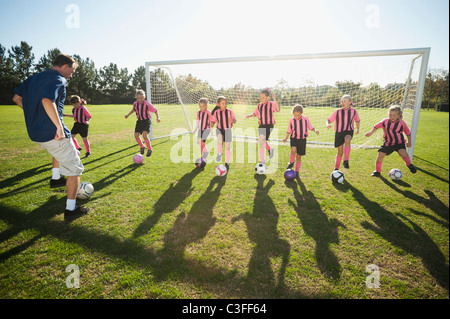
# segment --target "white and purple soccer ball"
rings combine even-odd
[[[218,165],[215,169],[215,172],[217,176],[223,176],[227,174],[227,168],[222,164]]]
[[[77,198],[80,199],[89,199],[92,195],[94,192],[94,187],[91,183],[87,182],[81,182],[77,194]]]
[[[392,169],[389,173],[389,177],[393,180],[399,180],[402,178],[402,174],[403,175],[401,170],[399,169]]]
[[[143,155],[138,153],[139,154],[135,154],[133,158],[134,163],[138,164],[142,164],[144,159],[144,156]]]

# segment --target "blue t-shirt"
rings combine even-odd
[[[42,103],[42,99],[46,98],[55,102],[60,119],[63,126],[66,139],[71,137],[70,131],[65,125],[63,121],[63,116],[64,102],[66,98],[66,80],[57,70],[47,69],[28,78],[18,87],[14,89],[14,93],[22,97],[23,108],[28,135],[32,141],[39,142],[47,142],[54,139],[56,134],[56,127],[47,114]]]

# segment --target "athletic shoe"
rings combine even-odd
[[[90,209],[82,206],[78,206],[78,204],[75,209],[76,210],[71,211],[66,209],[64,213],[64,220],[72,220],[82,216],[88,213],[89,213]]]
[[[344,168],[349,169],[349,161],[348,160],[344,160],[343,164]]]
[[[200,165],[200,169],[201,167],[202,169],[206,166],[206,162],[207,161],[203,160]]]
[[[274,148],[271,148],[269,152],[269,159],[272,159],[274,155],[274,150],[275,152]]]
[[[51,179],[50,182],[50,188],[55,188],[62,187],[66,186],[66,181],[64,177],[62,176],[61,175],[60,179]]]
[[[292,169],[292,168],[294,165],[294,163],[289,163],[287,167],[286,166],[286,171],[288,169]]]
[[[229,163],[225,163],[225,166],[227,170],[228,173],[229,170]]]
[[[150,149],[147,151],[147,155],[145,156],[150,157],[152,153],[152,149]]]
[[[141,147],[143,148],[140,148],[140,154],[143,155],[145,150],[145,147]]]
[[[412,164],[411,164],[407,167],[410,169],[411,173],[415,174],[417,171],[416,167]]]
[[[80,147],[76,150],[81,151],[83,149]]]
[[[89,158],[91,156],[90,152],[86,152],[85,158]]]
[[[217,153],[216,160],[218,162],[220,162],[222,158],[222,153],[218,154]]]
[[[299,172],[298,171],[294,173],[296,173],[296,178],[299,178]]]
[[[381,175],[381,173],[377,171],[374,171],[371,175],[371,176],[376,177],[380,177]]]

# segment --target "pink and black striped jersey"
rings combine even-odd
[[[142,103],[138,103],[136,100],[133,104],[133,109],[135,112],[138,120],[144,120],[151,119],[151,112],[157,112],[157,110],[151,103],[146,100]]]
[[[308,135],[308,130],[313,130],[314,128],[311,124],[309,118],[303,116],[296,120],[293,116],[289,121],[289,123],[287,133],[291,134],[291,138],[296,139],[306,139]]]
[[[259,126],[260,125],[275,124],[274,112],[277,112],[276,107],[274,102],[271,101],[265,104],[261,103],[259,103],[253,114],[258,117]]]
[[[197,125],[200,130],[203,131],[210,128],[210,126],[212,118],[211,112],[208,110],[203,111],[199,110],[197,113]]]
[[[405,140],[403,134],[404,132],[408,137],[411,133],[406,123],[401,119],[394,122],[390,121],[390,119],[386,118],[373,126],[378,129],[383,127],[384,135],[384,139],[383,146],[389,146],[401,144],[405,144]]]
[[[87,124],[86,122],[92,117],[85,106],[81,105],[80,107],[76,108],[74,107],[72,110],[72,114],[73,112],[75,122],[86,124]]]
[[[233,111],[232,110],[227,108],[227,109],[223,110],[223,111],[219,109],[215,111],[213,117],[212,116],[212,121],[217,123],[217,128],[220,129],[226,129],[231,128],[234,120],[236,119]]]
[[[333,114],[328,118],[328,122],[331,122],[329,123],[335,122],[335,132],[352,131],[354,130],[354,121],[359,122],[360,120],[359,116],[356,110],[350,107],[351,108],[345,109],[341,108],[333,112]]]

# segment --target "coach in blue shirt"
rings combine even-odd
[[[38,144],[49,152],[53,158],[52,178],[50,182],[50,188],[66,185],[67,189],[67,197],[66,208],[64,217],[66,220],[76,218],[89,212],[88,208],[76,206],[76,196],[79,188],[80,176],[84,169],[73,143],[69,129],[64,125],[63,118],[64,103],[66,98],[66,79],[72,76],[78,65],[76,61],[68,55],[60,54],[55,58],[52,68],[36,74],[28,78],[18,87],[14,91],[13,101],[23,109],[28,134],[31,140]],[[67,180],[60,176],[65,175]]]

